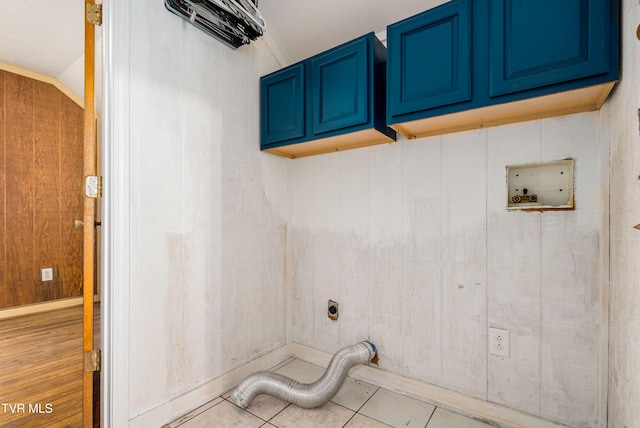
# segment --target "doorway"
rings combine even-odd
[[[0,411],[0,426],[10,417],[29,416],[36,426],[67,426],[62,420],[75,421],[71,413],[82,412],[82,375],[84,371],[82,318],[83,314],[83,230],[94,230],[94,224],[84,228],[83,213],[83,155],[84,4],[78,0],[62,0],[45,4],[31,0],[16,3],[2,6],[0,13],[0,95],[3,99],[0,110],[0,145],[0,205],[5,207],[0,233],[0,242],[7,242],[0,250],[0,335],[4,334],[0,347],[2,356],[11,355],[13,365],[0,365],[0,382],[3,391],[19,391],[18,395],[5,395]],[[55,369],[63,367],[77,373],[79,381],[62,382]],[[99,296],[90,296],[97,316],[94,324],[99,325]],[[67,345],[74,356],[69,360],[64,359],[65,351],[55,345]],[[38,389],[54,379],[45,394]],[[11,342],[7,338],[32,340]],[[32,381],[16,386],[13,382]],[[6,352],[10,343],[12,353]],[[29,372],[36,368],[44,371]],[[68,426],[80,426],[74,422]]]

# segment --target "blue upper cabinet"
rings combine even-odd
[[[388,113],[390,117],[470,100],[472,96],[471,89],[472,58],[471,53],[472,30],[471,17],[471,3],[466,0],[456,0],[388,27],[387,35],[388,57]]]
[[[607,72],[609,68],[609,34],[608,30],[609,8],[607,2],[602,0],[491,0],[490,5],[490,96],[497,96],[519,91],[570,81]]]
[[[370,33],[301,62],[263,77],[261,81],[261,150],[279,155],[293,158],[395,141],[396,131],[386,126],[385,68],[387,51],[374,34]]]
[[[366,123],[368,118],[368,78],[367,39],[359,39],[348,44],[313,58],[311,62],[312,78],[313,122],[313,133],[317,135],[327,132],[347,127]]]
[[[304,64],[301,63],[269,75],[261,80],[261,126],[262,144],[267,145],[283,141],[304,137],[305,133],[305,105],[304,82]]]
[[[389,26],[387,30],[388,45],[387,80],[387,123],[408,138],[440,134],[598,109],[604,102],[619,77],[619,0],[454,0]]]

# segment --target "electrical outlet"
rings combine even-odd
[[[46,268],[41,270],[42,280],[43,282],[48,281],[52,281],[53,279],[53,269],[51,268]]]
[[[510,357],[509,340],[509,332],[510,331],[496,328],[489,328],[489,353],[493,355],[505,357]]]

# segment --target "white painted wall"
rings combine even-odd
[[[259,153],[259,77],[279,67],[268,48],[262,42],[234,51],[172,15],[156,0],[132,1],[126,6],[130,22],[128,83],[130,201],[129,284],[115,283],[113,287],[128,287],[129,311],[128,410],[132,426],[137,418],[263,354],[285,345],[284,276],[288,196],[286,160]]]
[[[606,347],[607,249],[608,106],[600,111],[423,139],[295,160],[289,164],[292,208],[290,231],[294,342],[331,352],[356,341],[370,338],[379,348],[381,368],[574,426],[595,427],[605,424]],[[576,210],[565,212],[506,212],[506,165],[556,160],[568,157],[575,158]],[[488,356],[486,336],[489,325],[511,331],[511,358]],[[326,317],[326,300],[334,299],[340,303],[340,321],[332,322]]]
[[[121,182],[130,196],[126,209],[127,223],[119,246],[128,252],[125,281],[111,284],[127,306],[113,309],[110,353],[117,370],[110,397],[132,424],[196,388],[287,342],[286,311],[273,310],[284,306],[287,292],[291,296],[292,341],[328,352],[369,337],[380,349],[381,368],[579,427],[604,426],[607,360],[609,111],[612,115],[611,146],[612,281],[611,366],[609,417],[611,427],[638,425],[639,411],[629,404],[640,400],[638,348],[640,321],[634,308],[639,301],[637,282],[637,211],[637,118],[637,41],[625,36],[625,76],[612,101],[600,111],[356,150],[291,161],[258,152],[258,77],[279,67],[262,41],[235,52],[187,25],[150,0],[134,2],[117,1],[116,30],[126,30],[126,54],[113,66],[126,101],[115,106],[118,112],[127,111],[125,128],[114,128],[115,141],[127,140],[127,166],[114,165],[129,178]],[[576,210],[572,212],[516,213],[504,210],[505,164],[561,159],[576,158]],[[485,332],[490,325],[511,330],[511,358],[487,356]],[[636,0],[623,0],[627,31],[639,22]],[[340,321],[332,324],[325,315],[328,298],[340,301]],[[118,332],[130,337],[126,344],[118,342]]]
[[[640,295],[640,231],[632,228],[640,222],[640,132],[638,112],[640,107],[640,42],[636,37],[636,29],[640,22],[640,3],[636,0],[622,0],[623,41],[622,62],[623,77],[612,99],[611,106],[611,289],[609,407],[609,428],[640,426],[640,409],[637,405],[640,400]]]

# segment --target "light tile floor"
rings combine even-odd
[[[459,428],[492,428],[484,423],[409,397],[348,377],[340,391],[327,403],[317,409],[303,409],[297,406],[267,395],[259,395],[245,411],[233,403],[228,392],[168,425],[172,428],[256,428],[261,427],[274,428],[376,428],[380,427]],[[304,383],[312,382],[320,377],[324,369],[297,359],[292,359],[276,367],[275,371]]]

